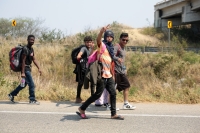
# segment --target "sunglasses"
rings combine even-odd
[[[122,39],[122,41],[124,41],[128,42],[130,40]]]

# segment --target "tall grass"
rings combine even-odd
[[[178,47],[174,47],[174,51],[169,53],[159,53],[155,54],[136,52],[127,52],[126,64],[128,72],[127,75],[131,84],[129,95],[129,102],[161,102],[184,103],[194,104],[195,103],[200,103],[200,59],[198,54],[190,52],[186,52],[182,49],[182,45],[185,45],[185,42],[175,38],[173,42]],[[43,73],[41,77],[34,65],[32,68],[32,73],[36,88],[36,98],[39,100],[64,101],[68,100],[75,101],[77,83],[75,81],[75,75],[73,72],[75,65],[71,64],[70,54],[73,48],[80,43],[77,38],[81,39],[79,34],[78,36],[70,36],[66,37],[65,42],[62,44],[56,42],[48,44],[34,45],[35,56],[40,66]],[[0,100],[4,100],[7,99],[7,94],[15,88],[20,83],[20,73],[15,73],[10,71],[8,57],[9,50],[17,44],[16,42],[6,40],[1,38],[0,51]],[[28,100],[28,89],[26,88],[20,92],[16,100]],[[90,90],[82,90],[82,98],[85,99],[90,96]],[[118,92],[117,97],[118,102],[123,101],[123,96],[122,92]],[[19,43],[26,43],[26,40],[18,40]],[[38,44],[36,39],[36,44]]]

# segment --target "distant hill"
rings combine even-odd
[[[158,44],[160,42],[159,39],[155,38],[157,37],[148,36],[150,35],[145,35],[141,33],[142,28],[127,28],[122,31],[129,33],[130,43],[126,44],[129,46],[136,46],[141,45],[150,46],[154,46]]]

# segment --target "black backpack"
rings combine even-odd
[[[85,45],[80,45],[82,46],[76,47],[76,48],[72,50],[71,57],[73,65],[74,64],[78,64],[77,56],[80,51],[82,47],[85,47]]]
[[[11,49],[9,53],[9,59],[11,71],[12,70],[15,72],[20,72],[21,70],[22,64],[21,55],[23,50],[23,46],[19,45],[20,46],[17,46]]]

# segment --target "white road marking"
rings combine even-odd
[[[125,116],[130,116],[135,117],[133,116],[140,117],[177,117],[182,118],[180,117],[185,118],[200,118],[200,116],[196,115],[197,116],[193,115],[162,115],[146,114],[119,114]],[[77,113],[73,112],[75,113],[63,112],[41,112],[25,111],[0,111],[0,113],[5,113],[20,114],[47,114],[62,115],[74,115]],[[87,115],[102,116],[110,116],[110,114],[96,113],[88,113],[86,112]]]

